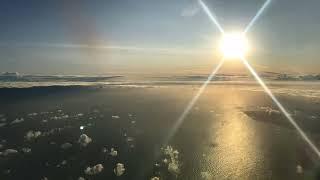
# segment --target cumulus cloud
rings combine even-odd
[[[160,180],[160,178],[158,177],[153,177],[149,180]]]
[[[79,138],[78,142],[79,142],[81,146],[85,147],[90,143],[92,142],[92,139],[88,136],[86,134],[82,134]]]
[[[298,174],[302,174],[303,172],[303,167],[301,165],[297,165],[296,167],[296,171]]]
[[[77,114],[78,117],[81,117],[85,115],[82,113]]]
[[[120,163],[117,163],[115,168],[114,169],[114,173],[117,175],[115,176],[120,176],[124,174],[125,170],[124,164]]]
[[[162,148],[162,150],[163,154],[167,157],[162,161],[166,164],[168,164],[168,170],[171,174],[176,175],[178,175],[180,173],[180,169],[179,154],[178,150],[173,149],[173,147],[171,146],[167,146],[166,148]]]
[[[22,152],[26,154],[27,154],[31,153],[31,148],[25,147],[21,149]]]
[[[1,153],[0,154],[3,154],[1,155],[6,156],[16,154],[18,153],[18,151],[14,149],[7,149],[5,150]]]
[[[118,152],[113,148],[112,147],[109,154],[114,157],[118,155]]]
[[[25,138],[28,142],[29,141],[36,139],[41,136],[42,133],[39,131],[34,131],[30,130],[32,131],[28,131],[25,136]]]
[[[37,113],[32,113],[28,114],[28,116],[37,116],[39,114]]]
[[[0,127],[4,127],[6,124],[7,123],[0,123]]]
[[[85,174],[90,175],[95,175],[101,172],[103,169],[104,168],[102,164],[98,164],[92,167],[87,167],[84,171]]]
[[[121,117],[117,115],[112,115],[112,119],[119,119]]]
[[[11,124],[15,124],[20,123],[24,121],[24,118],[19,118],[21,119],[18,118],[16,119],[15,120],[11,122]]]

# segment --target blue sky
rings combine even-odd
[[[166,73],[185,72],[206,73],[218,61],[217,42],[220,37],[219,32],[199,6],[196,0],[114,0],[98,1],[92,0],[56,1],[39,0],[21,1],[9,0],[2,2],[0,9],[0,71],[16,71],[24,73],[59,74],[83,74],[128,73],[156,73],[161,72]],[[318,9],[320,2],[316,0],[303,1],[299,0],[273,0],[248,34],[252,47],[252,51],[248,58],[256,67],[266,71],[305,73],[319,73],[320,68],[319,55],[320,26],[319,22],[320,16]],[[265,1],[263,0],[205,0],[206,4],[215,14],[226,31],[242,31]]]

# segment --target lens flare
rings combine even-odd
[[[217,19],[214,15],[214,13],[210,11],[206,4],[201,0],[198,1],[200,5],[204,11],[213,23],[214,23],[221,33],[224,33],[224,31]]]
[[[242,60],[246,68],[249,70],[256,80],[277,106],[287,119],[297,131],[301,137],[320,159],[320,151],[300,127],[286,110],[283,106],[273,94],[263,81],[247,61],[244,57],[245,54],[248,50],[248,44],[247,40],[244,36],[254,24],[261,15],[268,5],[270,4],[271,0],[267,0],[259,10],[252,20],[250,22],[241,35],[237,34],[225,34],[225,32],[204,2],[202,0],[198,0],[200,5],[206,13],[211,21],[215,24],[223,36],[221,47],[223,53],[225,58],[234,57],[238,58]],[[202,93],[214,76],[218,71],[222,65],[225,59],[223,59],[219,64],[213,71],[208,78],[203,84],[195,96],[191,100],[177,120],[170,132],[166,140],[166,145],[176,132]]]
[[[174,123],[173,127],[170,131],[166,140],[164,144],[167,145],[167,144],[174,135],[179,128],[183,122],[185,118],[189,113],[192,108],[199,98],[207,86],[212,80],[223,64],[224,62],[224,57],[215,68],[214,67],[211,73],[208,77],[206,81],[205,81],[197,92],[193,97],[185,108],[181,115],[179,116],[178,120]]]
[[[220,46],[221,50],[223,54],[226,59],[238,59],[245,56],[248,51],[248,41],[244,34],[240,33],[225,33],[222,38]]]

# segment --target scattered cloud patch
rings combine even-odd
[[[41,134],[41,131],[34,131],[30,130],[32,131],[28,131],[25,136],[25,138],[27,141],[31,141],[36,139],[41,136],[42,132]]]
[[[85,134],[81,134],[83,135],[80,135],[78,142],[79,142],[81,146],[85,147],[90,143],[92,142],[92,139],[88,136]]]
[[[166,158],[162,161],[166,164],[168,164],[168,171],[172,174],[177,176],[180,172],[179,152],[171,146],[167,146],[166,148],[162,148],[162,151]]]
[[[114,157],[118,155],[118,152],[113,148],[111,148],[110,153],[110,155]]]
[[[160,180],[160,178],[158,177],[153,177],[149,180]]]
[[[125,170],[124,164],[120,163],[117,163],[115,169],[114,167],[114,172],[116,176],[120,176],[124,174]]]
[[[32,151],[31,148],[25,147],[21,149],[22,152],[26,154],[32,153],[30,152]]]
[[[301,165],[297,165],[296,167],[296,171],[298,174],[302,174],[303,172],[303,167]]]
[[[81,117],[85,115],[83,113],[79,113],[78,115],[77,113],[77,117]]]
[[[87,167],[84,171],[85,174],[88,175],[95,175],[100,173],[101,171],[102,173],[103,168],[104,168],[102,164],[98,164],[92,167]]]
[[[16,154],[19,152],[17,150],[13,149],[7,149],[5,150],[1,153],[0,154],[4,155],[2,156],[7,156]]]
[[[117,115],[112,115],[112,119],[119,119],[121,117]]]
[[[28,114],[28,116],[37,116],[39,114],[37,113],[32,113]]]
[[[11,122],[11,124],[15,124],[20,123],[24,121],[24,118],[19,118],[21,119],[18,118],[16,119],[15,120]]]

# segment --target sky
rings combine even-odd
[[[0,8],[0,72],[8,71],[29,74],[76,74],[171,73],[208,73],[212,67],[217,64],[221,55],[217,49],[221,34],[200,7],[197,0],[67,0],[30,0],[26,1],[8,0],[2,0]],[[320,72],[320,61],[318,57],[320,48],[320,10],[320,0],[303,1],[299,0],[272,0],[261,16],[247,34],[251,49],[247,59],[260,71],[285,72],[303,74]],[[247,25],[266,0],[203,0],[215,15],[225,31],[243,31]]]

